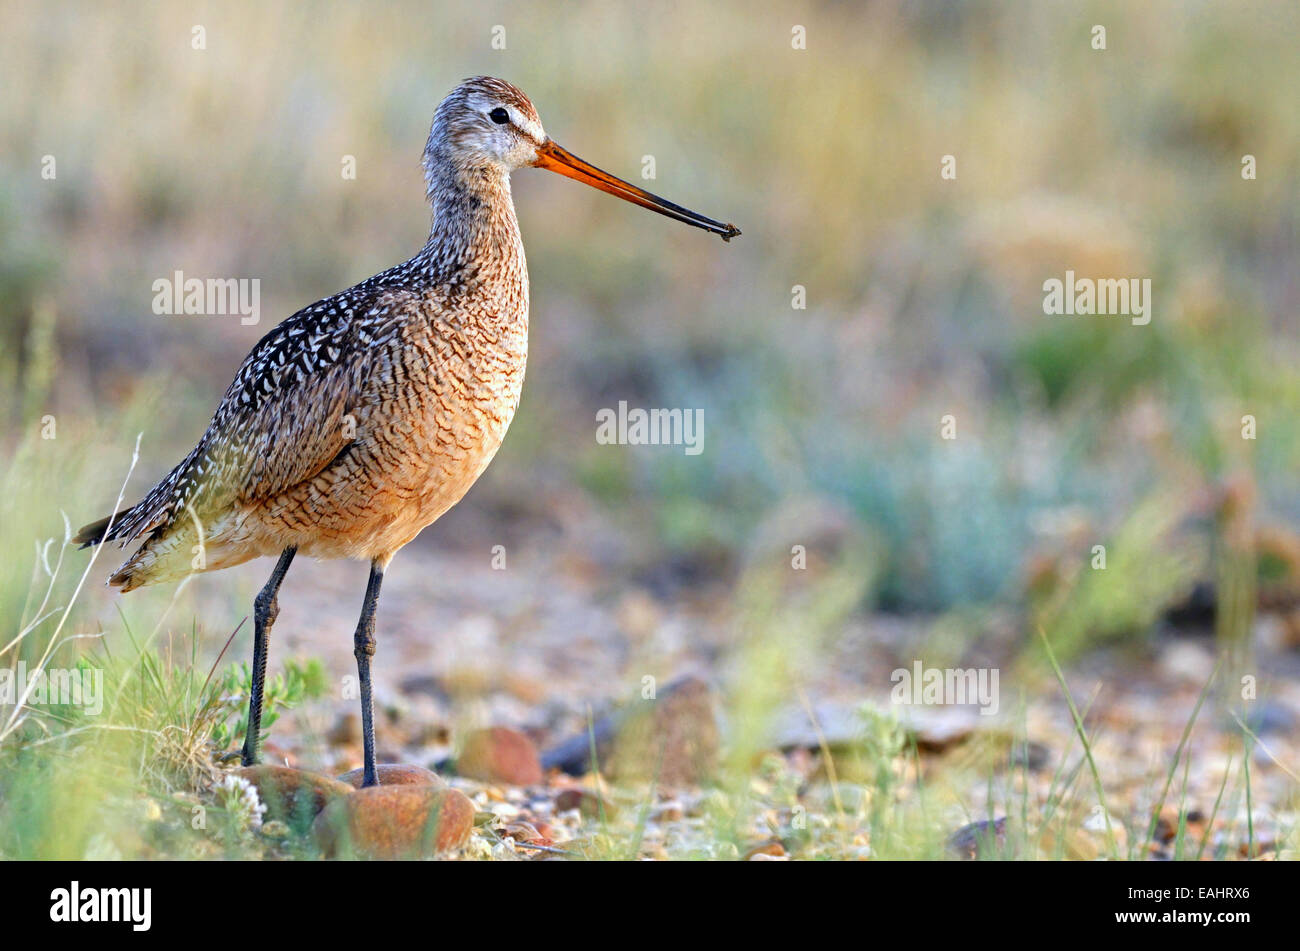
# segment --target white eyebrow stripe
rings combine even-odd
[[[540,123],[533,121],[527,117],[520,114],[516,122],[519,127],[528,133],[539,142],[544,142],[547,137]]]

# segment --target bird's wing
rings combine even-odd
[[[376,318],[400,310],[400,303],[381,290],[360,286],[302,309],[267,333],[246,357],[222,399],[205,434],[192,452],[111,530],[109,537],[127,540],[164,529],[188,509],[201,518],[233,504],[268,499],[318,474],[343,452],[355,436],[355,419],[348,418],[369,374],[373,354],[399,330],[395,321]]]

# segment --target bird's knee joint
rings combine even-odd
[[[260,594],[255,598],[255,611],[256,615],[269,622],[273,622],[278,615],[278,600],[275,595],[267,596]]]

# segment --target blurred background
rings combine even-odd
[[[559,731],[642,681],[695,672],[746,692],[732,719],[793,701],[796,683],[822,697],[886,697],[895,665],[1005,664],[1004,692],[1043,628],[1063,659],[1109,676],[1176,663],[1161,651],[1185,635],[1232,650],[1284,700],[1295,697],[1300,643],[1300,380],[1297,376],[1300,11],[1293,3],[654,3],[626,9],[599,3],[150,4],[18,3],[0,12],[5,92],[0,97],[0,403],[5,476],[0,600],[7,630],[33,610],[34,543],[108,513],[143,433],[126,500],[134,501],[193,445],[243,355],[283,316],[414,254],[428,233],[419,158],[436,104],[463,77],[484,72],[514,81],[532,97],[550,135],[583,158],[745,232],[728,245],[555,177],[522,170],[513,185],[532,276],[531,359],[522,405],[500,455],[464,501],[395,559],[380,612],[377,675],[394,702],[419,695],[447,716]],[[119,598],[99,585],[120,555],[103,552],[65,632],[198,632],[207,663],[246,615],[269,562]],[[364,566],[301,563],[287,578],[271,657],[321,655],[332,678],[347,676]],[[1085,278],[1150,278],[1153,319],[1045,316],[1042,283],[1070,270]],[[184,275],[260,279],[262,321],[153,314],[153,280]],[[596,412],[619,404],[703,409],[704,450],[597,445]],[[88,554],[68,552],[59,591],[74,588]],[[351,706],[340,700],[322,714],[322,734]],[[247,623],[228,658],[247,656]],[[792,571],[794,546],[805,546],[808,567]],[[955,156],[956,179],[941,178],[943,156]]]

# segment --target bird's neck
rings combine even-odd
[[[522,246],[507,173],[497,168],[459,168],[446,161],[432,166],[427,195],[434,212],[429,238],[421,255],[435,281],[461,283],[490,276],[482,272],[515,267],[522,256]]]

